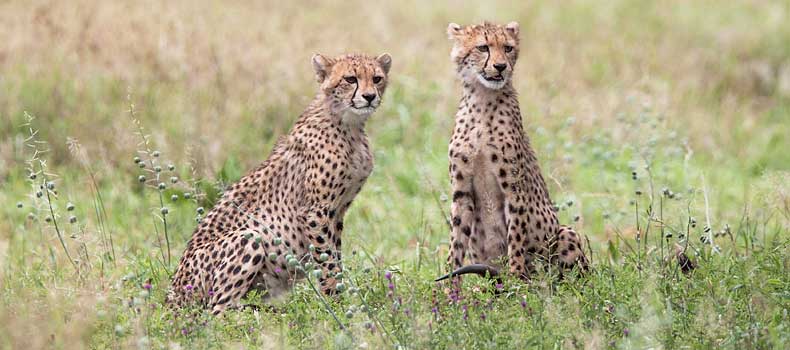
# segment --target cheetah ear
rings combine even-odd
[[[322,83],[329,74],[333,64],[335,61],[320,54],[315,54],[312,58],[312,62],[313,68],[316,74],[316,78],[318,83]]]
[[[517,22],[513,21],[508,23],[505,27],[506,30],[515,38],[517,38],[519,33],[519,25]]]
[[[449,23],[447,30],[448,38],[452,40],[453,39],[454,39],[462,34],[462,28],[459,24],[453,23]]]
[[[376,60],[380,65],[386,74],[388,74],[391,67],[392,59],[390,55],[387,53],[386,53],[379,55],[376,59]]]

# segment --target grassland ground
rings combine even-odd
[[[0,225],[0,349],[159,348],[625,348],[787,348],[790,341],[790,254],[790,4],[778,1],[631,2],[621,1],[396,3],[271,1],[234,3],[174,1],[110,2],[82,0],[67,2],[0,2]],[[197,218],[211,207],[223,189],[265,158],[278,136],[285,134],[316,91],[309,60],[314,52],[332,55],[349,51],[388,52],[394,57],[390,88],[367,128],[376,160],[373,173],[346,217],[344,238],[345,292],[335,299],[323,299],[303,282],[270,309],[254,294],[246,302],[260,306],[211,317],[198,310],[178,316],[162,306],[169,280]],[[522,47],[514,78],[526,124],[562,219],[587,236],[593,269],[586,277],[558,279],[550,268],[526,284],[511,280],[495,286],[479,278],[466,278],[461,289],[431,280],[444,271],[448,237],[447,144],[460,91],[450,64],[446,23],[472,23],[484,20],[521,22]],[[687,249],[699,267],[686,277],[671,259],[677,246]]]

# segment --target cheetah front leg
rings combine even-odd
[[[559,228],[556,242],[552,242],[550,247],[551,255],[551,261],[557,263],[561,269],[570,269],[577,265],[582,273],[588,269],[588,261],[584,253],[581,235],[570,227],[562,225]]]
[[[537,215],[533,216],[528,211],[528,196],[523,191],[523,183],[511,176],[506,175],[510,173],[503,168],[498,171],[499,182],[505,198],[504,208],[505,216],[505,224],[507,228],[507,252],[509,269],[510,273],[526,281],[534,269],[534,261],[536,256],[546,254],[545,245],[541,244],[544,238],[541,232],[546,229],[548,222]]]
[[[529,273],[532,269],[531,265],[532,259],[528,257],[525,245],[529,240],[526,224],[521,218],[510,210],[506,210],[507,242],[507,252],[509,269],[510,273],[524,280],[528,279]],[[506,207],[511,208],[517,208],[513,201],[506,201]]]
[[[317,277],[320,290],[325,294],[330,295],[335,294],[337,281],[334,276],[342,270],[340,249],[341,245],[340,228],[342,228],[342,221],[337,220],[340,224],[335,223],[335,227],[332,227],[333,221],[329,214],[331,211],[327,209],[317,207],[311,211],[307,220],[308,236],[313,247],[311,254],[312,258],[317,264],[321,271],[321,275]]]
[[[448,259],[448,264],[451,271],[461,267],[464,261],[467,247],[475,222],[475,214],[474,197],[472,170],[467,156],[462,155],[451,159],[450,172],[452,188],[453,189],[451,210],[452,220],[452,226],[450,240],[450,253]]]

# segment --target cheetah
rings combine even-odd
[[[453,272],[436,280],[467,273],[497,275],[506,256],[509,272],[526,281],[534,271],[536,259],[546,259],[564,268],[577,266],[584,271],[588,264],[582,248],[580,235],[569,227],[560,225],[535,154],[523,129],[517,94],[512,85],[513,70],[519,54],[519,25],[515,21],[503,26],[487,23],[462,27],[452,22],[446,31],[454,44],[450,55],[463,86],[463,92],[449,146],[449,171],[452,189],[450,251],[447,263]],[[473,264],[462,268],[467,253]]]
[[[169,304],[180,307],[190,303],[200,305],[218,315],[228,308],[240,307],[240,299],[251,290],[260,290],[266,299],[281,294],[292,286],[294,281],[305,277],[304,272],[288,263],[288,258],[300,261],[314,261],[321,273],[316,277],[321,291],[328,294],[336,293],[337,273],[341,272],[341,239],[344,215],[372,171],[373,159],[364,127],[369,117],[380,105],[386,88],[392,59],[388,53],[373,57],[360,54],[350,54],[332,58],[317,54],[311,58],[319,88],[317,95],[298,119],[288,135],[279,139],[267,160],[227,189],[218,203],[200,222],[189,241],[175,273],[167,298]]]

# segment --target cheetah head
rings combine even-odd
[[[357,54],[343,55],[332,59],[319,54],[313,55],[312,62],[321,91],[327,99],[333,111],[342,115],[348,112],[360,116],[369,116],[380,105],[388,80],[388,75],[391,65],[391,56],[385,53],[374,58],[370,56]]]
[[[448,36],[454,43],[450,58],[456,64],[458,73],[462,80],[467,83],[477,82],[489,89],[500,89],[508,84],[513,74],[513,68],[517,60],[519,47],[519,24],[512,21],[505,26],[487,23],[479,25],[472,25],[463,27],[455,23],[450,23],[447,29]]]

